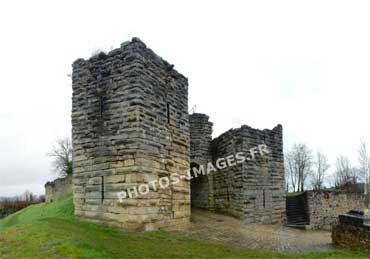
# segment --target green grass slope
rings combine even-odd
[[[48,204],[44,203],[30,206],[22,210],[15,213],[0,221],[0,231],[9,227],[28,223],[47,218],[72,219],[73,219],[73,206],[72,197],[71,195],[62,200]]]
[[[369,254],[364,251],[346,251],[342,250],[328,253],[290,254],[286,254],[246,249],[215,243],[193,240],[184,237],[179,233],[159,231],[138,233],[121,231],[78,221],[73,218],[72,196],[65,199],[51,204],[42,204],[31,206],[0,221],[0,258],[369,258]]]

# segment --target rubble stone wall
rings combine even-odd
[[[121,203],[116,196],[118,192],[127,191],[131,188],[172,174],[185,175],[190,163],[188,103],[188,86],[187,79],[176,71],[171,65],[158,56],[136,37],[129,42],[123,43],[121,47],[106,54],[102,53],[87,60],[79,59],[73,63],[73,84],[72,131],[73,138],[74,194],[75,215],[83,220],[131,230],[174,229],[186,227],[189,223],[190,211],[190,182],[183,178],[169,188],[157,188],[150,190],[147,195],[126,199]]]
[[[369,219],[366,219],[362,216],[357,216],[345,214],[346,215],[340,215],[339,218],[338,224],[333,225],[332,232],[332,240],[335,245],[348,248],[353,248],[360,247],[370,249],[370,230]]]
[[[59,200],[72,193],[73,190],[72,185],[72,175],[70,175],[63,178],[59,178],[53,181],[54,182],[49,182],[45,184],[45,202],[48,203]]]
[[[307,194],[307,200],[309,209],[309,213],[310,223],[309,228],[314,229],[323,229],[330,230],[333,224],[335,224],[337,220],[339,215],[346,213],[351,210],[363,210],[364,206],[364,196],[356,193],[336,192],[324,192],[308,191]]]

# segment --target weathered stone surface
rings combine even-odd
[[[209,120],[209,116],[202,114],[198,113],[194,113],[189,116],[190,130],[190,153],[191,167],[195,167],[207,165],[208,162],[212,161],[211,151],[212,133],[212,128],[213,124]],[[191,181],[191,202],[193,207],[203,208],[212,210],[214,209],[213,188],[213,175],[204,175],[199,176]]]
[[[307,194],[307,199],[309,211],[309,215],[310,225],[307,227],[310,229],[322,229],[331,230],[332,225],[336,223],[339,215],[347,212],[351,210],[362,210],[364,207],[364,195],[356,193],[342,192],[341,191],[333,192],[321,191],[323,192],[308,191]]]
[[[208,116],[201,114],[190,114],[191,160],[191,165],[206,165],[211,160],[215,165],[218,158],[225,158],[230,157],[229,166],[205,176],[198,177],[192,180],[192,206],[228,213],[241,219],[246,223],[260,223],[264,224],[283,223],[285,219],[285,185],[283,155],[282,128],[280,124],[272,130],[259,130],[246,126],[236,129],[231,129],[212,141],[212,124],[208,120]],[[261,144],[266,144],[271,152],[261,157],[256,156],[256,159],[237,164],[232,156],[241,151],[248,155],[250,149],[256,147]]]
[[[366,248],[370,248],[370,218],[364,216],[349,214],[339,215],[338,223],[333,226],[332,231],[332,240],[335,245],[349,248],[360,247]]]
[[[125,229],[148,230],[163,228],[182,228],[188,224],[190,213],[190,182],[184,179],[166,189],[159,189],[144,196],[118,203],[117,193],[161,177],[173,174],[185,175],[189,167],[188,85],[186,78],[173,69],[171,65],[158,56],[136,37],[132,41],[122,44],[120,48],[105,54],[100,54],[87,60],[79,59],[74,62],[72,75],[73,83],[72,129],[74,153],[73,159],[74,171],[74,195],[75,213],[78,218],[96,223],[100,223]],[[182,187],[181,191],[176,187]]]
[[[256,147],[261,144],[266,144],[270,153],[263,156],[257,155],[255,159],[218,171],[213,176],[214,199],[215,209],[220,211],[229,213],[240,218],[246,223],[259,223],[263,224],[282,223],[285,221],[285,201],[286,197],[285,190],[284,162],[283,155],[282,126],[280,125],[271,130],[262,130],[254,129],[248,126],[243,126],[237,129],[232,129],[228,131],[212,141],[212,148],[213,158],[224,157],[241,152],[248,153],[250,149]]]
[[[57,179],[52,182],[47,182],[45,185],[45,202],[48,203],[59,200],[67,195],[72,193],[72,177],[70,174],[68,177],[62,178]]]

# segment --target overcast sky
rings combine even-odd
[[[313,149],[319,149],[328,156],[330,162],[334,164],[336,156],[342,154],[348,156],[355,165],[359,138],[370,140],[369,96],[370,74],[370,1],[214,1],[75,1],[1,1],[0,6],[0,84],[1,90],[0,113],[0,195],[13,195],[28,189],[36,193],[42,193],[44,183],[56,177],[51,171],[51,161],[46,155],[55,139],[71,135],[71,80],[68,76],[71,71],[71,63],[78,58],[88,58],[97,49],[109,50],[136,35],[158,54],[171,63],[175,64],[175,68],[189,78],[189,108],[197,104],[197,112],[208,114],[214,123],[214,137],[231,128],[246,124],[256,128],[272,128],[279,123],[283,125],[285,148],[296,142],[303,142]]]

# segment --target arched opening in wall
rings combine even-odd
[[[207,175],[205,175],[201,174],[201,170],[202,168],[196,163],[192,163],[190,164],[192,180],[191,181],[191,205],[192,207],[201,208],[208,208],[208,180]]]

